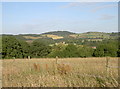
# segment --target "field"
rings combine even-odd
[[[41,35],[43,36],[47,36],[48,38],[57,39],[61,39],[65,37],[60,36],[47,34],[48,35]]]
[[[34,39],[32,40],[41,38],[43,37],[39,37],[27,36],[23,36],[24,38],[29,39]]]
[[[22,87],[20,86],[29,87],[117,87],[118,85],[118,81],[117,83],[118,77],[118,58],[60,58],[62,59],[58,58],[54,59],[55,58],[43,58],[39,59],[19,59],[13,60],[15,59],[9,59],[3,60],[2,66],[3,64],[2,82],[2,86],[5,87]]]

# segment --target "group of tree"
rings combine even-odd
[[[96,49],[94,49],[87,45],[79,46],[81,45],[76,45],[72,43],[66,45],[62,44],[52,46],[52,47],[47,44],[49,43],[47,43],[42,40],[36,40],[34,41],[30,44],[29,44],[26,42],[25,41],[16,39],[14,36],[3,36],[2,39],[2,57],[3,59],[16,58],[28,58],[28,56],[34,58],[52,58],[50,57],[55,58],[57,55],[59,58],[63,58],[78,57],[107,57],[105,56],[114,57],[119,57],[120,55],[120,45],[119,45],[117,40],[115,41],[104,41],[100,43],[98,44],[100,45],[97,45]]]
[[[100,57],[110,56],[111,57],[119,57],[119,52],[120,48],[119,47],[120,45],[117,40],[115,41],[107,41],[103,42],[96,47],[98,48],[94,51],[93,56]]]
[[[39,41],[35,41],[31,44],[29,44],[26,42],[25,41],[16,39],[14,36],[3,36],[2,39],[2,57],[3,59],[14,58],[27,58],[29,57],[27,56],[36,58],[39,57],[46,57],[46,55],[48,55],[51,49],[50,48],[50,47]]]
[[[93,49],[89,47],[83,46],[85,47],[81,47],[77,45],[71,44],[67,44],[69,45],[63,46],[65,45],[61,46],[60,45],[55,47],[54,49],[53,47],[53,51],[47,56],[50,57],[56,57],[57,56],[61,58],[65,58],[76,57],[92,57],[93,51]]]

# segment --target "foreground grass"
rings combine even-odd
[[[117,70],[118,62],[118,58],[109,58],[108,66],[110,66],[110,68],[106,67],[106,58],[74,58],[58,59],[56,64],[56,59],[48,58],[44,59],[44,58],[42,59],[29,59],[31,60],[25,59],[20,59],[12,60],[14,59],[3,60],[3,67],[2,80],[3,87],[22,87],[20,86],[29,87],[117,87],[118,85],[118,81],[117,83],[118,77],[118,68]]]

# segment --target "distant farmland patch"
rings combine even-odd
[[[74,34],[76,35],[69,35],[70,37],[77,38],[78,35]]]
[[[47,34],[49,35],[41,35],[44,36],[54,39],[61,39],[65,37],[54,35],[53,35]]]
[[[34,39],[32,40],[41,38],[43,37],[39,37],[27,36],[23,36],[24,38],[29,39]]]

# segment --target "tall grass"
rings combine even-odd
[[[109,68],[109,72],[107,68],[107,73],[106,70],[106,58],[67,58],[57,59],[57,63],[56,64],[56,59],[48,58],[44,59],[31,59],[30,60],[24,59],[17,59],[14,61],[10,59],[11,60],[4,60],[3,62],[3,66],[2,83],[4,87],[13,87],[11,86],[18,87],[22,87],[20,86],[29,87],[117,87],[118,85],[118,69],[116,68]],[[109,66],[118,66],[118,58],[109,58]],[[107,66],[108,68],[108,65]]]

